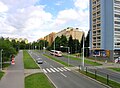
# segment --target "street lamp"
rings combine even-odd
[[[84,70],[84,31],[83,33],[83,57],[82,66]]]
[[[83,53],[82,64],[82,69],[84,69],[84,40],[85,42],[84,37],[84,32],[85,31],[81,30],[83,33]]]
[[[2,70],[2,53],[3,49],[1,49],[1,72]]]
[[[70,48],[68,47],[59,46],[62,48],[67,48],[68,52],[68,67],[69,65],[69,58]]]

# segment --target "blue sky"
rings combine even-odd
[[[29,42],[35,41],[40,38],[45,36],[52,32],[57,32],[68,27],[77,27],[85,31],[87,31],[89,28],[89,0],[8,0],[0,0],[0,36],[7,37],[16,38],[26,38],[30,41]]]
[[[66,9],[73,8],[74,7],[73,2],[73,0],[40,0],[34,5],[44,5],[45,7],[45,11],[52,13],[55,17],[56,15],[57,13],[58,15],[58,12],[63,10]]]

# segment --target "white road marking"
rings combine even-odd
[[[60,73],[62,76],[67,77],[66,75],[60,72]]]
[[[69,71],[72,71],[66,67],[63,67]]]
[[[46,73],[48,72],[44,69],[42,70]]]
[[[60,71],[64,71],[58,67],[57,69],[59,69]]]
[[[61,67],[62,70],[67,71],[65,68]]]
[[[58,73],[59,71],[59,70],[55,68],[54,68]]]
[[[47,71],[51,73],[51,72],[47,67],[46,69]]]
[[[51,68],[49,69],[53,72],[54,72],[56,71]]]

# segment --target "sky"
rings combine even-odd
[[[85,31],[89,30],[89,0],[0,0],[0,37],[20,38],[27,38],[29,42],[37,41],[38,39],[43,37],[51,33],[52,32],[58,32],[68,27],[80,28],[81,29]]]

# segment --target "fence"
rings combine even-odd
[[[102,69],[98,68],[100,69],[96,68],[92,68],[94,69],[87,67],[85,67],[84,72],[84,74],[88,75],[86,76],[90,76],[90,77],[99,81],[110,86],[114,88],[120,88],[120,83],[119,85],[120,81],[120,73],[116,74],[118,73],[114,73],[114,74],[109,72],[109,70],[108,72],[106,69]],[[106,71],[104,72],[101,70],[106,70]]]

